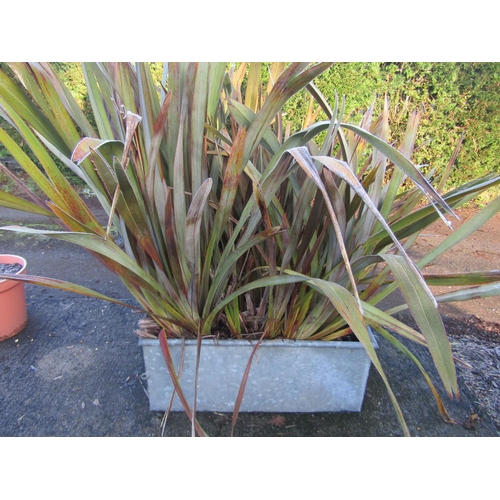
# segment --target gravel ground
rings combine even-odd
[[[500,324],[486,322],[475,316],[461,318],[444,316],[443,319],[453,353],[460,361],[456,363],[457,373],[472,396],[474,404],[469,418],[463,424],[473,428],[479,415],[486,414],[492,419],[498,431],[500,431]],[[405,317],[404,322],[417,329],[416,325],[412,319]]]
[[[476,404],[480,411],[484,410],[493,420],[498,430],[500,430],[500,325],[495,323],[486,323],[477,318],[475,318],[459,322],[455,319],[447,325],[452,350],[456,356],[471,366],[469,369],[461,365],[456,366],[470,392],[474,395]]]

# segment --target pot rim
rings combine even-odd
[[[330,341],[318,340],[304,340],[282,339],[267,339],[262,341],[259,348],[272,347],[310,347],[333,348],[365,349],[360,341],[348,341],[334,340]],[[257,340],[231,339],[223,339],[219,340],[212,338],[202,338],[202,345],[227,347],[232,346],[243,346],[252,347],[256,345]],[[159,346],[159,339],[154,339],[139,338],[139,346]],[[168,339],[169,346],[182,346],[183,339]],[[371,328],[369,326],[368,329],[372,343],[375,349],[378,349],[378,344]],[[197,339],[184,339],[185,345],[186,346],[197,346]]]
[[[16,275],[20,274],[24,274],[27,266],[27,261],[23,257],[13,254],[0,254],[0,263],[5,264],[17,263],[22,265],[22,268],[17,273],[13,273]],[[13,286],[22,282],[5,279],[0,279],[0,285],[10,284]]]

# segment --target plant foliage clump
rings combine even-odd
[[[12,76],[0,70],[0,108],[5,119],[20,134],[41,165],[34,164],[7,131],[0,129],[0,140],[44,194],[38,197],[17,179],[28,200],[0,191],[0,205],[51,216],[61,225],[61,231],[36,231],[83,246],[120,277],[141,308],[155,321],[168,362],[168,338],[198,338],[215,335],[261,340],[278,338],[331,341],[352,334],[361,342],[385,382],[405,432],[406,424],[375,351],[367,327],[372,327],[418,364],[413,354],[396,339],[398,335],[428,347],[448,395],[459,394],[452,354],[437,307],[438,300],[457,300],[452,296],[434,297],[421,269],[442,252],[463,238],[499,210],[499,198],[489,204],[479,219],[467,224],[421,261],[414,263],[406,253],[420,231],[439,218],[454,217],[453,209],[500,182],[499,176],[489,175],[461,186],[443,195],[439,194],[451,170],[451,165],[434,183],[411,162],[421,113],[410,113],[405,131],[397,145],[390,145],[390,103],[385,99],[379,112],[369,105],[357,125],[343,121],[343,104],[325,98],[315,82],[331,67],[331,63],[272,63],[264,80],[262,63],[229,66],[224,63],[173,63],[168,65],[168,80],[159,88],[147,63],[82,63],[92,117],[90,121],[52,66],[44,63],[11,63]],[[283,119],[283,108],[304,88],[320,108],[325,120],[309,115],[301,127],[294,131]],[[54,155],[91,189],[110,218],[106,227],[102,227],[54,162]],[[474,273],[457,278],[455,283],[476,288],[462,290],[462,298],[499,293],[495,275]],[[41,277],[16,277],[31,282],[115,301],[82,287]],[[397,310],[383,310],[379,303],[398,287],[405,301]],[[421,330],[417,332],[394,318],[393,313],[407,307]],[[431,381],[424,372],[444,418],[448,416]],[[123,249],[109,236],[112,228],[123,238]],[[170,372],[178,393],[183,394],[174,370]],[[27,228],[7,227],[1,229],[34,232]],[[410,182],[413,187],[401,192],[401,185]]]

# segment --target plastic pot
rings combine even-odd
[[[26,327],[28,319],[24,282],[5,279],[0,281],[0,341],[10,338],[22,331]],[[6,254],[0,254],[0,264],[18,264],[22,265],[22,269],[17,274],[25,274],[27,263],[25,259],[19,256]]]

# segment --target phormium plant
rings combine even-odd
[[[420,270],[435,257],[470,234],[500,209],[499,197],[419,262],[413,262],[406,252],[421,231],[440,217],[454,216],[453,210],[500,181],[500,176],[489,175],[442,195],[410,160],[415,143],[419,114],[411,115],[404,139],[397,148],[389,144],[389,106],[376,118],[369,108],[360,124],[342,123],[342,105],[327,102],[312,82],[331,64],[273,63],[267,86],[260,84],[260,70],[245,64],[228,70],[226,63],[170,63],[164,89],[156,88],[146,63],[82,63],[83,70],[97,130],[93,128],[52,67],[43,63],[11,63],[16,79],[0,71],[0,114],[24,138],[42,167],[35,165],[5,131],[0,129],[0,141],[44,194],[36,196],[1,164],[0,168],[26,192],[25,198],[0,191],[0,205],[53,217],[61,227],[61,231],[42,231],[19,227],[4,227],[0,229],[39,233],[83,246],[123,281],[139,306],[153,320],[168,362],[168,338],[198,338],[213,334],[232,338],[260,340],[277,338],[330,341],[351,334],[362,344],[385,383],[404,431],[408,433],[404,418],[371,342],[368,325],[417,363],[428,382],[444,418],[449,418],[436,389],[414,355],[397,339],[398,335],[428,347],[447,394],[458,395],[454,361],[436,302],[499,294],[498,272],[425,277]],[[291,135],[280,113],[286,101],[305,87],[329,118],[325,121],[305,120],[305,128]],[[101,226],[54,161],[57,157],[87,184],[110,217],[107,227]],[[114,302],[118,301],[77,285],[42,277],[20,276],[15,279],[76,292]],[[460,292],[434,297],[429,287],[446,279],[467,287]],[[398,287],[406,303],[386,312],[379,305],[382,299]],[[173,383],[198,433],[204,434],[185,398],[174,370],[170,370]],[[420,332],[395,319],[393,313],[407,307],[412,313]],[[123,249],[109,236],[112,227],[123,239]],[[138,333],[147,336],[152,331],[143,324]]]

